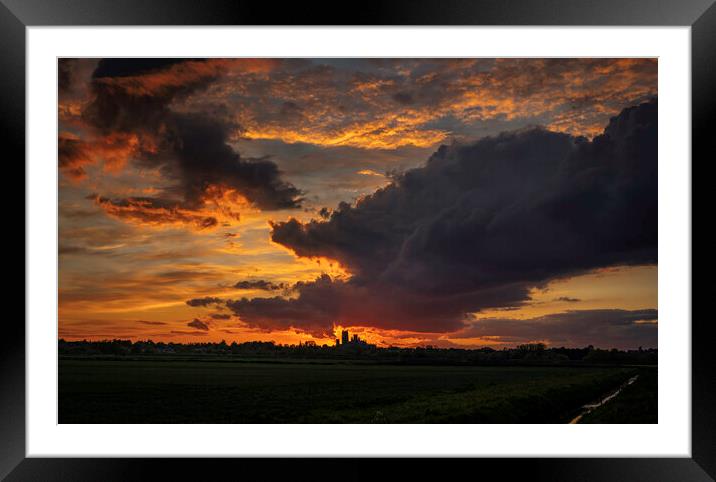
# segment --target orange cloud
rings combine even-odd
[[[197,206],[191,206],[179,201],[154,197],[129,197],[117,199],[111,199],[97,195],[90,196],[94,203],[110,216],[136,225],[154,227],[185,225],[192,227],[197,230],[213,229],[221,224],[225,225],[240,221],[240,211],[253,209],[249,202],[235,190],[217,186],[208,186]]]
[[[190,224],[200,230],[215,227],[219,222],[215,217],[201,215],[189,210],[181,208],[179,204],[169,204],[155,198],[129,198],[113,200],[96,195],[93,198],[96,205],[103,209],[105,213],[115,218],[128,221],[138,225],[149,226],[154,226],[184,224]]]
[[[123,169],[129,159],[136,153],[140,143],[140,139],[138,135],[131,133],[113,133],[103,136],[99,136],[88,141],[82,140],[77,136],[67,132],[61,132],[58,138],[58,156],[59,166],[70,178],[78,180],[86,177],[85,166],[102,163],[105,172],[117,172]],[[148,148],[145,141],[144,149]]]
[[[652,59],[420,59],[415,61],[387,62],[385,72],[369,74],[359,72],[352,74],[325,67],[315,67],[288,73],[277,69],[278,74],[270,76],[242,75],[219,79],[202,95],[188,98],[180,107],[189,110],[200,108],[203,101],[228,102],[240,127],[235,136],[250,139],[276,139],[288,143],[308,143],[323,146],[347,146],[371,149],[393,149],[405,146],[429,147],[443,141],[453,133],[449,126],[441,127],[441,119],[456,119],[467,124],[495,119],[506,121],[531,119],[552,129],[576,135],[597,136],[610,118],[623,108],[657,94],[657,61]],[[424,73],[425,65],[431,65],[434,69]]]
[[[371,169],[365,169],[357,171],[357,174],[369,176],[384,177],[386,177],[384,175],[377,172]]]

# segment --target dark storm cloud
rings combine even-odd
[[[281,297],[232,300],[227,301],[227,307],[237,314],[250,326],[273,329],[287,329],[295,326],[319,335],[328,334],[340,311],[340,302],[337,294],[341,285],[332,282],[329,277],[324,275],[313,282],[307,283],[297,283],[296,288],[302,293],[298,300],[287,300]]]
[[[236,283],[234,287],[238,289],[253,289],[270,291],[284,289],[288,287],[285,283],[274,283],[264,280],[244,280]]]
[[[548,341],[551,345],[562,346],[585,346],[591,344],[601,347],[626,349],[640,347],[657,347],[658,313],[656,309],[633,310],[607,309],[575,310],[526,319],[490,318],[476,321],[468,328],[456,334],[451,335],[451,338],[469,338],[490,337],[496,340],[514,343],[521,343],[531,341]]]
[[[220,313],[214,313],[209,316],[213,319],[222,320],[227,320],[231,318],[231,316],[230,314]]]
[[[68,91],[71,87],[73,82],[74,72],[74,64],[76,61],[75,59],[71,59],[60,58],[58,61],[58,87],[60,92],[64,92]]]
[[[105,59],[98,64],[91,86],[93,97],[82,113],[82,119],[105,136],[121,134],[132,135],[133,159],[140,167],[159,168],[165,178],[173,183],[173,187],[166,189],[165,196],[186,209],[198,209],[205,201],[227,189],[236,191],[259,208],[267,210],[299,207],[301,192],[292,185],[284,181],[275,163],[267,159],[244,159],[227,144],[232,131],[239,129],[224,108],[207,106],[205,113],[183,113],[172,110],[172,104],[208,86],[225,71],[228,60],[134,59]]]
[[[173,138],[169,143],[175,162],[163,165],[164,173],[178,181],[181,194],[188,203],[193,205],[205,198],[207,186],[221,186],[235,189],[258,207],[266,210],[293,208],[300,206],[300,191],[288,183],[281,180],[277,165],[272,161],[265,159],[242,159],[227,143],[230,125],[198,114],[173,115],[172,130]]]
[[[611,121],[604,134],[593,141],[538,129],[506,133],[465,146],[441,147],[423,168],[414,169],[394,178],[394,182],[353,206],[342,203],[327,222],[301,224],[294,220],[275,224],[271,238],[303,256],[323,256],[338,260],[358,275],[372,280],[399,281],[433,293],[437,288],[452,292],[518,281],[544,281],[556,276],[614,264],[636,264],[656,262],[657,193],[656,186],[656,101],[626,110]]]
[[[473,293],[438,297],[429,297],[392,284],[377,283],[367,283],[356,278],[346,281],[334,280],[324,275],[311,282],[299,282],[292,288],[300,294],[297,298],[289,299],[280,297],[228,300],[225,305],[249,326],[280,330],[294,327],[309,332],[317,336],[332,336],[334,323],[352,326],[369,326],[385,329],[401,329],[425,332],[446,332],[458,330],[464,326],[465,306],[485,307],[521,304],[529,296],[525,286],[515,285],[502,286],[496,289],[487,289],[480,293],[479,304],[471,299],[475,297]]]
[[[208,297],[190,299],[186,301],[186,304],[193,307],[200,307],[207,306],[213,304],[217,304],[222,303],[223,299],[215,297],[210,297],[206,296]]]
[[[107,132],[137,132],[150,135],[154,134],[172,117],[171,102],[181,99],[194,92],[204,89],[221,75],[225,69],[224,62],[214,62],[194,61],[173,63],[174,69],[169,66],[163,72],[153,68],[148,71],[138,71],[133,75],[97,75],[97,71],[122,70],[128,73],[132,70],[126,67],[128,59],[105,59],[99,63],[93,74],[93,79],[91,85],[92,99],[82,112],[82,118],[94,127]],[[153,61],[161,59],[145,59]]]
[[[270,298],[229,302],[228,306],[247,323],[269,323],[272,317],[293,326],[352,322],[385,328],[399,328],[430,331],[452,331],[464,325],[465,314],[493,307],[517,306],[529,300],[529,291],[557,278],[577,275],[600,267],[657,263],[657,101],[623,110],[594,141],[537,128],[501,134],[469,145],[442,146],[424,166],[393,177],[393,183],[360,200],[354,207],[342,202],[327,220],[303,224],[294,219],[273,224],[272,240],[293,250],[298,256],[334,258],[354,274],[350,281],[319,280],[296,287],[299,295],[296,299]]]
[[[195,318],[195,319],[188,323],[187,322],[187,326],[195,328],[201,330],[206,331],[210,330],[209,329],[208,325],[198,319]]]
[[[564,296],[562,297],[555,298],[555,301],[567,302],[572,303],[580,302],[581,300],[578,298],[576,298]]]
[[[127,77],[164,69],[173,65],[179,64],[190,59],[174,58],[112,58],[110,59],[100,59],[93,74],[93,78],[112,77]],[[207,59],[191,59],[193,61],[204,61]]]

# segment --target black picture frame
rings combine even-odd
[[[586,481],[609,480],[713,480],[716,476],[716,372],[713,325],[706,308],[716,290],[712,249],[706,238],[706,223],[695,226],[696,216],[709,216],[716,136],[711,133],[716,111],[716,0],[401,0],[366,1],[356,4],[323,1],[282,3],[235,0],[0,0],[0,113],[6,180],[10,180],[10,166],[19,170],[11,177],[24,176],[25,131],[25,30],[27,26],[198,25],[440,25],[691,26],[692,110],[692,321],[692,346],[692,458],[468,459],[450,461],[450,472],[499,473],[502,479],[532,479]],[[0,341],[0,476],[12,480],[146,480],[152,477],[206,480],[206,474],[267,472],[266,460],[206,459],[99,459],[25,458],[25,328],[18,317],[6,316]],[[364,479],[375,476],[374,462],[320,461],[323,478]],[[271,461],[270,476],[292,476],[313,472],[313,460]],[[410,464],[401,463],[400,472],[426,475],[438,460],[414,460]],[[702,232],[700,242],[696,243],[695,233]],[[18,258],[8,250],[6,258]]]

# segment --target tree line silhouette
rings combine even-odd
[[[441,348],[428,345],[424,347],[380,347],[368,344],[344,345],[339,346],[306,344],[292,345],[278,344],[271,341],[252,341],[240,343],[212,342],[189,343],[155,342],[151,340],[135,341],[120,339],[96,341],[68,341],[61,338],[57,344],[60,357],[139,358],[172,359],[176,358],[234,359],[246,358],[272,360],[357,360],[384,363],[407,364],[503,365],[657,365],[658,353],[656,348],[629,350],[595,348],[591,345],[583,348],[549,347],[541,343],[522,344],[512,348]]]

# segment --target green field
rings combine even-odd
[[[251,362],[61,359],[59,365],[59,423],[565,423],[581,411],[581,406],[598,399],[639,371],[635,368],[422,366],[401,366],[341,363],[271,363]],[[642,416],[642,423],[657,422]]]

